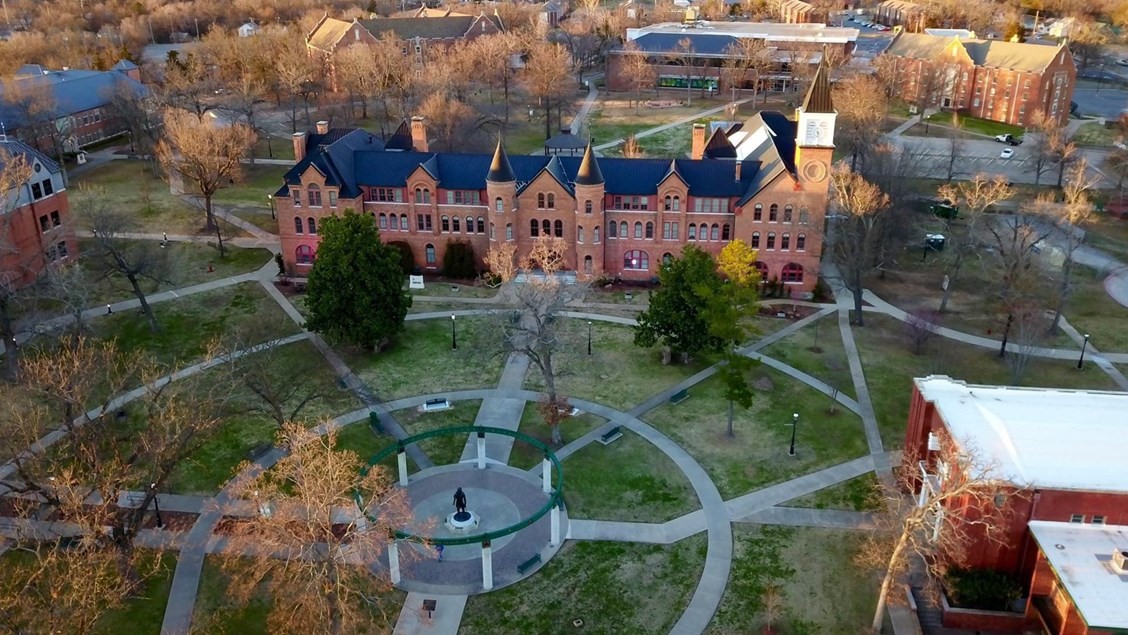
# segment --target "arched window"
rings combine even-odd
[[[662,264],[667,265],[673,262],[674,258],[672,254],[667,252],[662,255]]]
[[[415,190],[415,202],[418,204],[429,204],[431,201],[430,194],[430,190],[426,188],[417,187]]]
[[[775,250],[775,241],[776,233],[769,232],[767,236],[766,247],[769,250]]]
[[[751,239],[751,247],[758,249],[760,246],[760,232],[753,232]]]
[[[769,270],[767,265],[762,262],[757,260],[753,263],[759,273],[761,283],[762,282],[766,282],[768,279]]]
[[[628,238],[628,223],[624,221],[620,223],[619,232],[619,238],[625,239]]]
[[[314,255],[313,247],[306,245],[299,245],[296,250],[296,260],[297,264],[312,264]]]
[[[600,231],[600,227],[596,226],[593,231],[593,239],[594,243],[600,243],[601,239]]]
[[[769,222],[777,222],[778,218],[778,205],[774,203],[770,205],[769,212]]]
[[[481,234],[485,233],[485,221],[484,217],[480,216],[477,219],[477,233]]]
[[[799,210],[799,215],[798,222],[801,224],[809,224],[809,211],[806,206],[802,206]]]
[[[664,199],[664,203],[663,207],[664,211],[672,211],[672,197],[668,195]]]
[[[763,212],[763,205],[759,203],[758,202],[754,207],[753,221],[761,221]]]
[[[592,256],[589,255],[584,257],[584,273],[589,274],[593,273],[593,261]]]
[[[711,227],[710,236],[710,241],[718,241],[720,238],[719,225],[714,223]]]
[[[609,226],[609,237],[613,238],[617,237],[617,231],[618,223],[615,221],[610,221]]]
[[[551,221],[548,219],[544,219],[542,222],[542,233],[546,236],[551,236]]]
[[[308,234],[317,234],[317,228],[316,219],[310,216],[307,220]]]
[[[512,224],[507,224],[505,229],[506,233],[505,237],[506,241],[513,241],[513,228]]]
[[[696,241],[696,225],[692,223],[688,225],[687,234],[687,239],[691,241]]]
[[[585,214],[591,214],[593,211],[593,205],[592,201],[588,200],[586,201],[585,202]]]
[[[441,218],[441,232],[450,232],[450,221],[448,216],[444,215]]]
[[[629,250],[624,255],[623,268],[629,270],[648,270],[649,265],[647,252],[639,250]]]
[[[460,232],[460,219],[457,215],[452,218],[452,231],[456,233]]]
[[[383,213],[380,213],[378,218],[379,220],[379,225],[378,225],[380,229],[386,229],[388,226],[387,219],[387,215]]]
[[[495,227],[494,223],[490,223],[489,228],[489,236],[490,240],[494,240],[495,238]]]
[[[432,264],[436,262],[436,257],[435,248],[433,244],[426,244],[425,249],[426,263]]]
[[[467,215],[466,219],[466,229],[467,233],[475,233],[474,217],[468,216]],[[480,230],[478,233],[482,233]]]
[[[585,242],[584,230],[582,226],[577,226],[577,242],[581,243]]]
[[[790,246],[790,233],[783,233],[781,236],[781,242],[780,246],[781,250],[788,250]]]
[[[563,237],[563,224],[562,220],[555,220],[554,223],[554,237]]]
[[[320,188],[315,184],[310,184],[308,187],[308,195],[309,205],[312,207],[322,207],[322,200]]]
[[[294,217],[295,233],[298,234],[302,234],[304,230],[303,219],[300,217]]]
[[[537,193],[537,209],[545,209],[545,193]]]
[[[672,211],[680,211],[680,197],[678,196],[674,196],[673,199],[673,204]]]
[[[803,283],[804,271],[802,266],[796,263],[788,263],[783,267],[780,278],[783,283]]]
[[[550,192],[547,196],[547,206],[550,210],[555,208],[554,194]]]
[[[301,189],[297,188],[293,188],[291,192],[294,207],[301,207]]]
[[[806,238],[805,234],[801,233],[797,235],[796,242],[796,247],[797,251],[805,251],[805,246]]]
[[[789,204],[784,206],[784,213],[783,222],[788,223],[792,223],[792,218],[793,206]]]
[[[400,231],[408,231],[409,229],[408,218],[406,214],[400,214]]]
[[[634,238],[638,239],[642,238],[643,234],[643,226],[641,222],[635,222],[634,227]]]
[[[647,222],[645,226],[645,238],[650,239],[654,239],[654,227],[655,227],[653,222]]]
[[[500,196],[495,199],[495,212],[504,212],[504,201]]]
[[[535,219],[530,220],[530,237],[539,237],[539,222]]]
[[[729,224],[725,222],[722,226],[721,240],[726,241],[730,240],[731,236],[731,229]]]

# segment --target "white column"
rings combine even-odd
[[[485,434],[480,431],[477,435],[477,465],[478,469],[485,469],[486,463],[486,451]]]
[[[551,474],[551,462],[547,457],[542,460],[542,491],[547,494],[552,490]]]
[[[407,487],[409,483],[408,476],[407,460],[406,453],[402,450],[397,453],[397,457],[399,477],[399,484],[404,487]]]
[[[389,567],[391,583],[394,584],[398,584],[401,578],[398,548],[398,542],[394,540],[388,546]]]
[[[490,543],[487,541],[482,543],[482,562],[483,588],[490,591],[493,587],[492,560],[492,549]]]
[[[556,545],[560,544],[560,507],[558,503],[552,507],[550,515],[551,534],[550,541],[550,545],[555,547]]]

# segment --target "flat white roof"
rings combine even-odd
[[[776,23],[722,22],[700,22],[695,25],[670,22],[651,25],[644,27],[627,29],[627,40],[634,40],[641,36],[654,33],[677,34],[699,33],[704,34],[726,35],[737,38],[749,38],[760,39],[770,42],[820,42],[841,44],[856,41],[860,31],[855,28],[829,26],[818,23],[792,24]]]
[[[1091,629],[1128,629],[1128,575],[1112,568],[1113,549],[1128,550],[1128,527],[1124,526],[1037,521],[1030,521],[1029,528],[1077,609]]]
[[[1128,462],[1125,458],[1124,439],[1128,431],[1128,393],[1116,392],[970,385],[941,375],[914,379],[924,399],[934,404],[951,434],[963,447],[974,450],[997,470],[998,476],[1020,486],[1091,491],[1128,492]]]

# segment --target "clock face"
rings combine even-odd
[[[809,144],[814,145],[819,143],[819,122],[812,120],[808,120],[806,127],[806,143]]]

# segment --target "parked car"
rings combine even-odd
[[[1022,141],[1018,138],[1014,137],[1013,135],[1008,133],[1009,134],[1004,134],[996,135],[994,138],[996,142],[1004,143],[1008,145],[1015,146],[1020,145]]]
[[[1008,159],[1014,156],[1015,152],[1014,148],[1006,148],[1001,151],[1000,156],[1001,159]]]
[[[1128,67],[1128,58],[1124,58],[1126,59],[1118,59],[1116,63],[1121,66],[1125,66]]]

